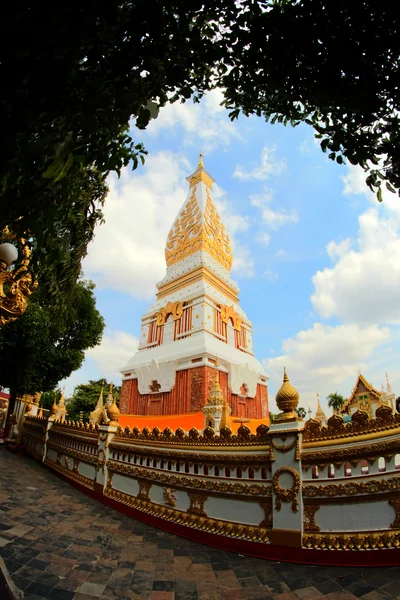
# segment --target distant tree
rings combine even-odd
[[[10,389],[10,413],[12,412],[16,395],[31,394],[40,391],[54,390],[58,383],[80,367],[84,359],[84,351],[97,345],[101,340],[104,327],[104,320],[97,309],[94,294],[94,284],[89,281],[80,281],[75,284],[73,297],[67,311],[60,312],[53,305],[49,305],[47,296],[42,294],[39,288],[31,297],[27,310],[19,319],[0,327],[0,384]]]
[[[94,410],[100,395],[102,387],[104,402],[109,392],[110,382],[101,379],[96,381],[91,380],[86,384],[80,384],[75,387],[72,396],[67,405],[68,419],[75,420],[79,420],[80,412],[82,412],[84,421],[88,420],[90,413]],[[120,392],[120,386],[113,386],[113,395],[116,394],[118,399]]]
[[[339,414],[342,408],[346,401],[346,399],[341,395],[336,392],[332,393],[327,396],[328,404],[329,407],[332,408],[335,413]]]
[[[304,419],[306,416],[306,410],[302,407],[298,407],[295,411],[300,418]]]

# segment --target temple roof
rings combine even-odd
[[[359,374],[356,383],[354,387],[350,396],[343,406],[341,410],[342,413],[346,412],[349,406],[355,398],[357,394],[361,393],[365,389],[373,396],[378,400],[379,400],[381,396],[381,392],[375,389],[365,378],[360,372]]]
[[[211,196],[211,191],[214,180],[205,169],[201,153],[200,158],[196,171],[187,178],[189,185],[189,192],[187,198],[178,215],[169,233],[166,244],[165,253],[167,268],[197,253],[206,253],[210,256],[229,272],[232,265],[232,249],[230,239],[216,209]]]

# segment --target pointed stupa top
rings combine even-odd
[[[178,215],[169,233],[166,244],[165,253],[167,268],[182,261],[187,261],[189,257],[198,254],[198,264],[207,264],[210,260],[207,256],[223,267],[229,272],[232,265],[232,251],[230,239],[216,209],[211,196],[211,191],[214,180],[207,172],[204,166],[203,156],[201,153],[198,165],[194,173],[187,178],[189,185],[189,192],[185,202]]]
[[[208,400],[208,404],[219,405],[225,405],[225,398],[221,387],[219,381],[219,373],[218,368],[219,364],[218,362],[218,358],[216,358],[215,365],[217,367],[213,384]]]
[[[393,393],[388,379],[388,374],[386,371],[386,390],[389,394]]]
[[[325,420],[326,418],[326,416],[322,409],[320,404],[320,400],[319,393],[317,393],[317,405],[316,418],[319,420]]]
[[[95,410],[96,411],[103,408],[104,404],[103,399],[103,394],[104,380],[103,380],[99,397],[96,405]]]
[[[59,401],[58,406],[60,408],[64,408],[65,406],[65,385],[62,390],[61,396]]]

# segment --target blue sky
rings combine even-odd
[[[196,169],[199,152],[203,151],[206,168],[216,181],[213,197],[234,243],[233,278],[239,283],[241,304],[253,324],[255,352],[270,375],[270,403],[273,411],[275,394],[281,383],[283,366],[287,367],[290,379],[300,393],[300,404],[315,409],[318,391],[324,404],[327,394],[337,391],[348,397],[355,382],[358,369],[380,390],[387,369],[395,395],[400,395],[399,359],[400,285],[400,200],[390,193],[384,194],[384,202],[381,206],[365,186],[363,172],[354,167],[337,165],[328,160],[315,142],[312,128],[305,125],[294,128],[267,124],[256,116],[231,123],[225,110],[220,107],[221,95],[216,90],[196,106],[190,102],[165,107],[144,133],[133,128],[134,140],[144,142],[149,153],[145,165],[132,172],[127,168],[120,179],[110,178],[110,192],[105,208],[106,223],[99,228],[84,263],[85,276],[95,280],[98,307],[108,324],[101,345],[87,352],[85,364],[67,380],[67,394],[78,383],[103,376],[118,381],[118,371],[135,351],[140,330],[140,318],[154,298],[156,282],[162,278],[165,270],[164,252],[165,238],[187,194],[186,177]]]

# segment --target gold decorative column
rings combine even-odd
[[[273,494],[271,543],[275,545],[295,547],[301,547],[302,543],[303,520],[302,483],[302,473],[300,457],[301,440],[304,423],[297,415],[295,411],[299,401],[299,394],[290,382],[285,368],[283,382],[276,396],[276,404],[282,412],[273,420],[269,431],[272,454],[272,488]]]

